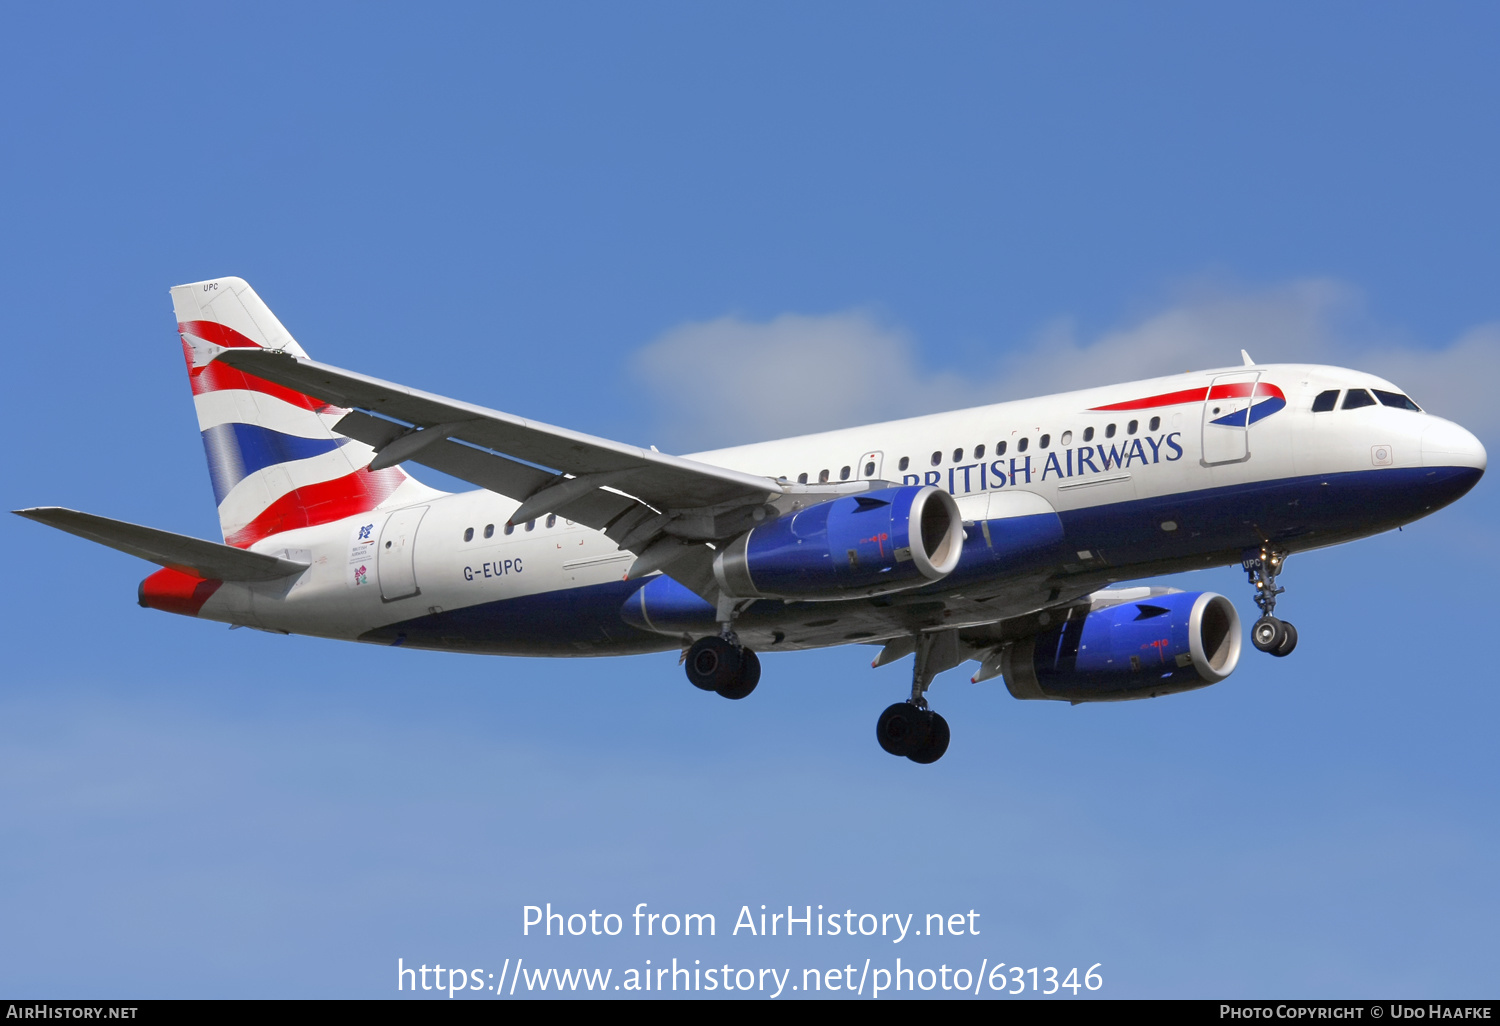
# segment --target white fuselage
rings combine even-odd
[[[1306,525],[1250,524],[1236,543],[1222,522],[1240,494],[1250,506],[1266,500],[1264,485],[1323,478],[1308,504],[1338,490],[1328,480],[1356,482],[1366,490],[1386,480],[1407,490],[1454,468],[1483,472],[1485,451],[1468,431],[1428,413],[1380,405],[1312,412],[1313,397],[1332,389],[1399,389],[1371,375],[1330,366],[1271,365],[1191,373],[694,454],[693,460],[795,483],[867,479],[937,486],[955,495],[966,522],[996,522],[1040,499],[1064,519],[1074,553],[1046,587],[1033,580],[1007,591],[1003,580],[945,596],[955,624],[1019,615],[1058,600],[1057,574],[1076,582],[1075,592],[1168,569],[1233,562],[1237,545],[1253,543],[1256,531],[1288,530],[1285,549],[1311,548],[1390,528],[1455,498],[1441,494],[1427,507],[1403,500],[1356,521],[1330,497],[1326,525],[1311,511]],[[225,585],[204,605],[200,616],[277,631],[364,640],[390,625],[451,614],[452,635],[432,634],[431,646],[470,649],[484,609],[504,617],[514,601],[531,599],[548,637],[528,646],[496,642],[479,650],[588,654],[676,645],[675,638],[641,638],[621,648],[599,640],[608,634],[566,596],[599,594],[606,605],[634,557],[601,533],[555,517],[505,528],[518,502],[483,490],[434,496],[405,512],[388,507],[325,525],[285,532],[256,543],[253,550],[310,561],[310,569],[291,581]],[[1227,398],[1100,410],[1227,382],[1274,384],[1285,397],[1285,407],[1239,427],[1213,424],[1256,400]],[[1192,502],[1194,496],[1216,496],[1212,518]],[[845,636],[807,636],[801,646],[835,643]],[[863,610],[864,622],[881,624],[879,611]]]

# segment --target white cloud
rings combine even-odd
[[[678,448],[702,449],[722,444],[786,436],[941,409],[969,387],[956,375],[918,368],[909,336],[900,327],[884,324],[867,312],[858,310],[819,316],[785,314],[762,324],[735,317],[686,324],[663,335],[635,354],[633,370],[654,397],[664,437]]]
[[[732,316],[681,325],[637,352],[632,369],[654,399],[662,439],[679,451],[757,440],[1214,366],[1238,366],[1241,347],[1261,362],[1319,362],[1359,368],[1390,378],[1431,411],[1463,423],[1483,437],[1500,431],[1500,407],[1489,398],[1487,385],[1500,371],[1500,322],[1477,326],[1443,348],[1427,348],[1380,327],[1367,316],[1358,291],[1328,279],[1306,279],[1255,292],[1199,283],[1183,289],[1171,303],[1125,327],[1080,340],[1070,322],[1059,320],[1023,343],[997,351],[994,366],[967,374],[921,366],[910,333],[861,309],[825,315],[784,314],[764,323]]]

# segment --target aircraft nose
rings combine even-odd
[[[1433,422],[1423,431],[1421,445],[1423,465],[1427,467],[1467,467],[1483,472],[1487,465],[1487,454],[1483,445],[1477,437],[1456,423],[1435,418]]]

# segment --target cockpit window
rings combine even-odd
[[[1341,408],[1347,410],[1375,405],[1375,401],[1365,389],[1350,389],[1347,393]]]
[[[1311,408],[1313,412],[1329,412],[1335,409],[1339,392],[1338,388],[1322,392],[1315,397]]]
[[[1421,412],[1420,408],[1410,398],[1403,394],[1385,391],[1377,389],[1373,391],[1377,399],[1385,406],[1417,412]]]

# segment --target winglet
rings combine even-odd
[[[1245,349],[1241,348],[1241,353],[1243,365],[1248,367],[1255,366],[1255,362]]]

